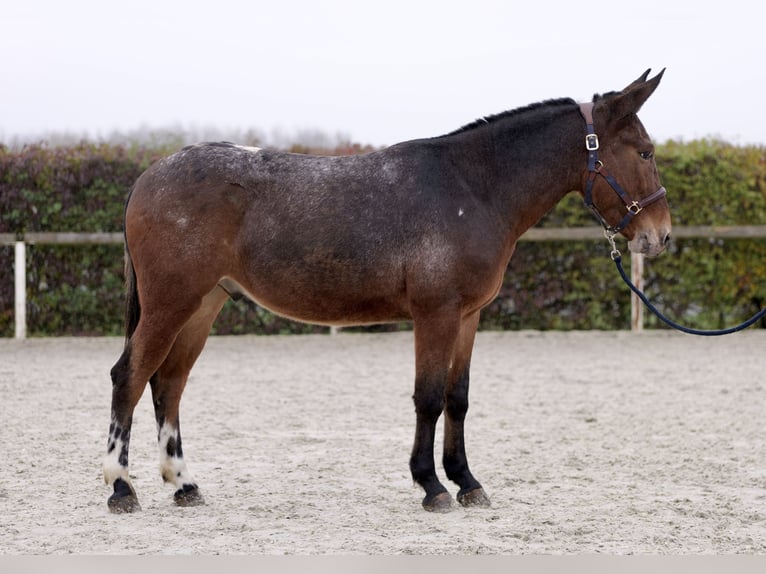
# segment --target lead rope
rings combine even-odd
[[[701,336],[718,336],[725,335],[740,331],[749,327],[766,316],[766,308],[762,309],[749,319],[738,325],[728,328],[717,330],[703,330],[695,329],[683,326],[673,321],[667,317],[654,306],[648,299],[645,294],[638,289],[631,281],[628,277],[622,265],[621,253],[616,247],[613,234],[605,230],[605,236],[610,243],[612,248],[611,257],[615,263],[618,271],[624,281],[632,291],[636,294],[652,313],[669,326],[684,333]]]

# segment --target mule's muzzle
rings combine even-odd
[[[653,257],[657,256],[664,251],[670,242],[671,234],[669,229],[660,229],[662,230],[641,231],[636,234],[633,239],[628,242],[628,246],[631,252],[635,253],[639,253],[649,257]]]

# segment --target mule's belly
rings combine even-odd
[[[345,326],[408,321],[410,317],[404,295],[399,296],[393,293],[377,293],[373,288],[361,293],[342,285],[306,287],[299,282],[283,282],[277,288],[257,285],[246,285],[228,277],[220,281],[219,285],[234,298],[245,297],[274,313],[301,322],[337,326]]]

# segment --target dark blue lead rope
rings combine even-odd
[[[671,327],[685,333],[694,335],[707,336],[716,336],[725,335],[744,330],[766,316],[766,307],[746,321],[740,324],[730,328],[718,330],[701,330],[689,328],[678,324],[663,315],[633,283],[629,279],[621,264],[621,257],[618,252],[613,252],[612,257],[623,280],[629,287],[641,300],[658,318]]]

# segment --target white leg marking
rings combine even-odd
[[[112,418],[109,432],[107,453],[103,460],[102,466],[104,479],[107,484],[112,485],[117,479],[121,479],[130,485],[129,474],[127,460],[127,446],[124,439],[129,440],[129,434],[126,436],[121,426]]]
[[[182,489],[184,485],[191,485],[196,484],[193,478],[187,468],[184,459],[176,455],[179,438],[177,429],[166,422],[159,430],[160,470],[163,480],[174,485],[176,489]],[[173,454],[168,453],[168,443],[172,443],[171,450]]]
[[[114,483],[117,479],[121,479],[130,484],[128,468],[120,463],[119,459],[124,447],[124,443],[121,438],[116,438],[110,437],[109,451],[106,455],[103,461],[103,473],[105,482],[110,485]]]

